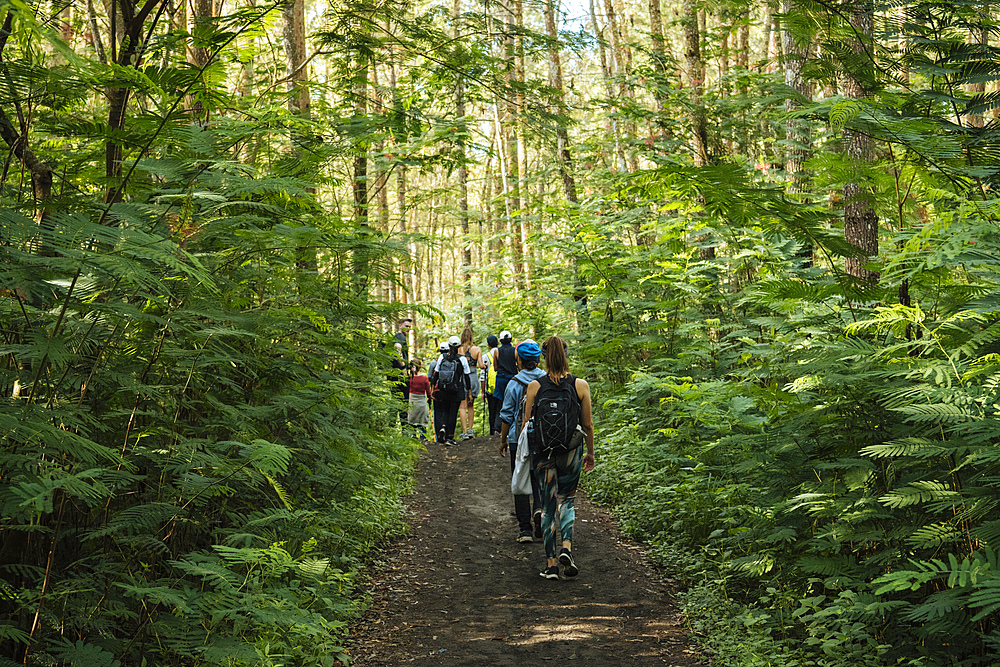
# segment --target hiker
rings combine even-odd
[[[409,359],[408,337],[407,333],[413,326],[413,321],[412,317],[407,316],[396,321],[394,329],[395,331],[393,337],[397,345],[396,349],[401,355],[403,360],[409,364],[410,358]]]
[[[522,428],[523,406],[526,389],[533,381],[546,374],[537,366],[540,355],[540,348],[535,341],[528,339],[519,343],[515,351],[515,361],[518,371],[507,384],[503,402],[499,415],[501,426],[501,437],[500,454],[505,456],[510,448],[511,474],[514,472],[518,436]],[[532,467],[530,474],[531,479],[532,495],[514,495],[514,508],[519,527],[518,542],[529,543],[535,538],[542,539],[542,522],[541,502]],[[535,507],[532,514],[532,499]]]
[[[501,332],[499,339],[500,345],[495,352],[496,364],[496,376],[494,394],[502,407],[505,397],[506,388],[511,379],[518,371],[515,359],[515,351],[512,342],[512,334],[507,330]],[[502,425],[498,414],[496,419],[490,427],[499,433],[502,429]]]
[[[576,576],[580,572],[571,554],[575,516],[575,496],[581,472],[592,470],[595,463],[590,389],[587,382],[570,374],[565,341],[553,335],[543,343],[546,373],[529,384],[526,391],[524,423],[529,429],[529,441],[532,445],[532,464],[544,511],[541,524],[547,560],[541,576],[547,579],[559,579],[559,565],[567,577]],[[557,553],[556,537],[557,524],[562,539],[561,548]],[[585,441],[586,449],[580,446]]]
[[[431,387],[431,398],[433,405],[433,422],[435,437],[435,441],[443,444],[444,439],[437,436],[440,425],[444,424],[444,414],[442,410],[443,401],[439,401],[435,395],[433,379],[435,370],[442,355],[447,354],[449,349],[447,341],[442,341],[438,347],[439,356],[433,359],[428,365],[428,371],[427,375],[430,381]]]
[[[497,373],[496,351],[499,344],[497,336],[490,334],[487,338],[487,343],[489,350],[483,357],[486,368],[482,391],[488,414],[489,424],[489,435],[492,436],[499,432],[496,426],[497,420],[497,415],[502,404],[502,400],[493,395]]]
[[[409,377],[408,348],[405,333],[406,327],[405,322],[410,320],[399,320],[396,325],[397,330],[393,337],[394,341],[394,352],[391,363],[392,370],[388,377],[391,384],[391,393],[400,403],[398,413],[401,427],[407,424],[407,406],[409,395]],[[402,342],[399,341],[402,336]]]
[[[409,407],[407,420],[410,425],[419,431],[421,442],[427,443],[426,433],[430,423],[430,417],[428,405],[428,399],[432,393],[428,376],[421,374],[422,364],[420,360],[414,360],[411,364],[411,377],[409,387]]]
[[[475,399],[479,396],[480,384],[478,377],[478,369],[484,366],[481,348],[473,344],[473,332],[471,328],[466,327],[461,334],[459,353],[465,357],[469,371],[470,398],[462,403],[459,408],[459,414],[462,427],[462,433],[459,439],[465,440],[475,437],[474,430],[474,413]]]
[[[465,356],[458,353],[461,342],[459,336],[453,336],[448,339],[448,351],[440,356],[434,371],[432,381],[434,388],[436,440],[440,443],[450,446],[456,444],[454,437],[459,406],[471,396],[471,389],[469,385],[469,367]],[[442,419],[438,420],[438,413]]]

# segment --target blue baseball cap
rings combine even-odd
[[[488,346],[493,347],[497,347],[499,343],[496,335],[490,334],[487,338],[487,342]]]
[[[516,349],[518,356],[522,359],[539,359],[541,352],[539,345],[533,339],[527,339],[518,344]]]

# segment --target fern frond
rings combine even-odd
[[[892,508],[899,508],[926,502],[948,500],[959,500],[960,494],[950,489],[946,483],[930,480],[912,482],[905,487],[891,491],[879,498],[880,502]]]

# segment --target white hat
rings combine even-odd
[[[448,341],[442,341],[439,346],[439,351],[443,353],[448,352],[449,348]]]
[[[512,339],[512,335],[509,331],[505,330],[500,333],[499,337],[500,341],[509,341]]]
[[[450,347],[459,347],[461,344],[461,339],[457,336],[451,336],[447,342]]]

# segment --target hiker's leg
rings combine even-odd
[[[531,522],[531,496],[527,495],[514,495],[514,506],[515,516],[518,522],[519,534],[530,533],[532,529]],[[508,457],[510,461],[511,473],[513,474],[516,464],[516,445],[510,445],[508,453]]]
[[[445,414],[446,439],[454,439],[455,430],[459,407],[459,400],[454,397],[450,397],[446,402],[446,416]]]
[[[583,446],[555,457],[558,481],[558,495],[561,499],[559,510],[559,521],[563,547],[571,549],[575,517],[575,497],[582,467],[582,458]]]
[[[535,474],[535,478],[541,497],[542,521],[542,532],[546,555],[549,560],[549,565],[555,565],[555,560],[557,556],[556,533],[557,492],[558,484],[557,471],[551,459],[540,457],[533,457],[533,466]]]
[[[463,435],[468,431],[467,424],[467,413],[465,405],[466,401],[463,397],[459,405],[458,412]]]

